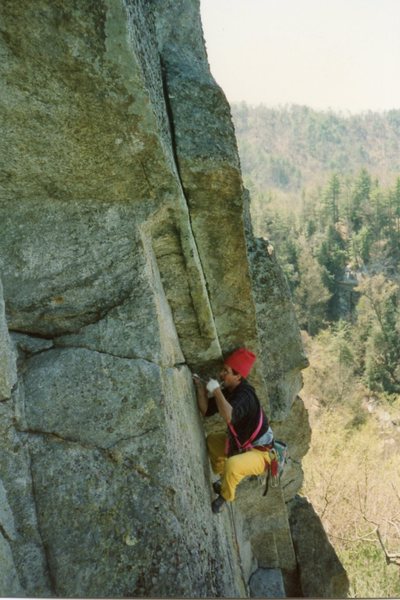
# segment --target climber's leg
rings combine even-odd
[[[231,457],[226,460],[224,473],[222,479],[221,496],[228,501],[233,501],[235,498],[236,487],[244,477],[252,475],[258,476],[265,472],[267,462],[268,466],[271,461],[268,451],[262,451],[254,449]]]
[[[222,475],[223,474],[226,461],[225,450],[225,446],[226,434],[222,433],[212,433],[207,436],[207,446],[212,468],[214,473]]]

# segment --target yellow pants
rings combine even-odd
[[[252,475],[260,475],[266,470],[266,461],[269,465],[271,461],[268,451],[262,451],[255,449],[250,450],[228,458],[225,455],[225,447],[226,433],[210,434],[207,438],[207,445],[212,468],[215,473],[221,475],[221,494],[226,501],[233,501],[235,498],[235,491],[237,486],[244,477]]]

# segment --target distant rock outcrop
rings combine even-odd
[[[1,91],[0,302],[0,593],[7,596],[118,597],[132,596],[245,597],[250,594],[248,582],[255,572],[265,591],[264,569],[279,569],[288,595],[301,593],[286,504],[298,491],[302,483],[301,460],[308,448],[309,430],[306,412],[297,394],[306,362],[284,277],[267,244],[252,235],[229,107],[222,92],[209,73],[197,0],[110,0],[72,4],[59,0],[22,3],[6,0],[0,4]],[[219,517],[211,514],[210,470],[190,372],[212,373],[223,354],[244,343],[259,355],[253,380],[278,431],[291,446],[291,460],[280,488],[264,499],[257,481],[242,484],[236,504]]]

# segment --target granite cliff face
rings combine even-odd
[[[301,459],[307,450],[310,434],[306,412],[297,394],[301,387],[300,371],[306,364],[285,281],[267,242],[253,238],[229,108],[223,93],[209,74],[197,0],[103,0],[66,3],[60,0],[3,1],[0,8],[1,134],[0,259],[0,594],[11,596],[231,596],[264,595],[276,585],[285,585],[287,595],[303,593],[286,506],[302,485]],[[242,483],[236,504],[218,518],[210,512],[212,493],[202,423],[196,405],[190,370],[212,374],[223,354],[245,343],[259,355],[253,381],[274,423],[276,433],[290,444],[291,457],[281,488],[262,498],[259,482]]]

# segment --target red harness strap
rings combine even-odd
[[[236,442],[237,446],[240,451],[245,451],[249,450],[253,448],[252,442],[257,438],[258,434],[261,429],[263,421],[263,411],[260,406],[260,414],[259,421],[256,428],[250,437],[245,443],[241,444],[239,440],[238,436],[231,422],[227,424]],[[225,455],[228,456],[229,452],[229,439],[227,437],[225,447]]]

